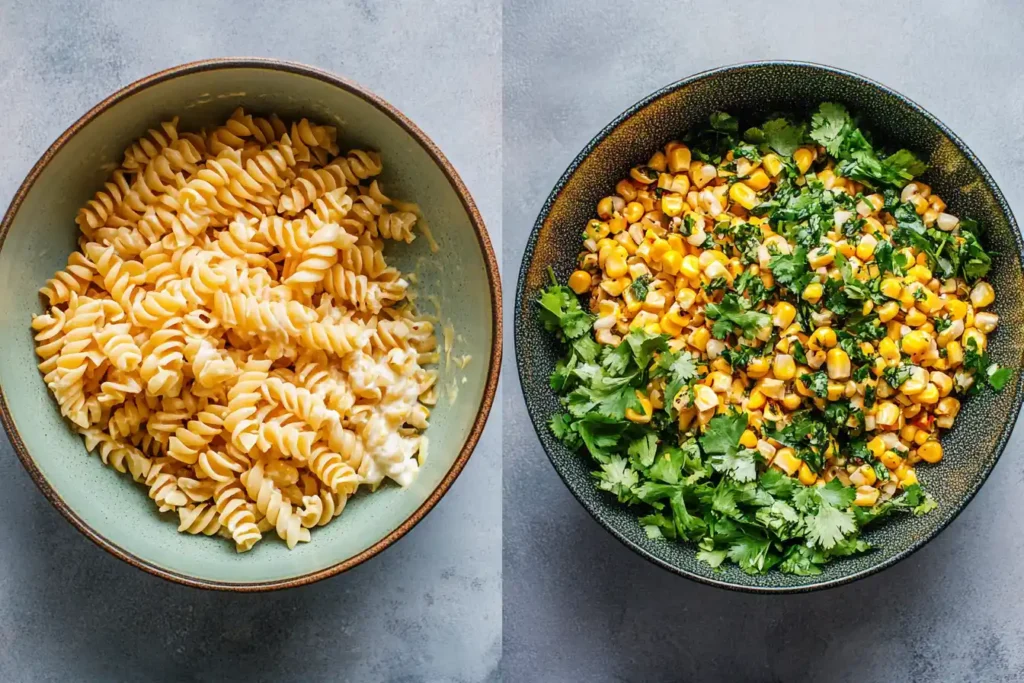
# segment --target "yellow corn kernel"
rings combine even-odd
[[[945,302],[945,307],[949,314],[951,320],[955,321],[964,319],[967,313],[967,303],[958,299],[951,299]]]
[[[773,460],[772,464],[778,467],[791,476],[797,473],[803,461],[796,457],[793,449],[785,446],[777,451]]]
[[[801,463],[798,478],[801,483],[807,486],[813,485],[817,481],[817,476],[809,467],[806,463]]]
[[[856,496],[854,504],[859,507],[872,507],[876,504],[880,494],[880,490],[871,486],[861,486],[857,488]]]
[[[740,440],[740,444],[746,448],[751,449],[755,447],[757,443],[757,437],[753,431],[746,429],[742,434]]]
[[[780,380],[787,381],[791,380],[795,376],[796,368],[794,360],[792,356],[787,354],[777,354],[774,359],[772,369],[775,378]]]
[[[903,337],[901,347],[904,352],[912,355],[922,353],[928,349],[931,341],[931,336],[926,332],[919,330],[915,330]]]
[[[922,391],[914,395],[911,399],[916,403],[925,404],[929,405],[937,403],[938,399],[940,398],[938,388],[934,384],[929,382]]]
[[[840,382],[833,382],[831,381],[827,383],[827,397],[829,401],[836,401],[843,397],[845,393],[845,384]]]
[[[886,296],[893,299],[899,299],[902,293],[903,287],[899,279],[900,278],[889,277],[891,278],[884,278],[880,284],[880,292]]]
[[[667,240],[658,238],[651,244],[650,251],[650,257],[653,262],[659,263],[664,255],[669,252],[671,248]]]
[[[875,458],[880,458],[886,449],[884,440],[879,435],[867,442],[867,448]]]
[[[792,323],[796,315],[796,308],[791,304],[784,301],[780,301],[775,304],[772,310],[773,321],[774,325],[780,328],[786,328]]]
[[[648,168],[660,172],[664,172],[667,167],[667,160],[665,155],[662,151],[657,151],[652,156],[647,163]]]
[[[670,310],[661,317],[659,323],[663,332],[672,336],[675,336],[681,333],[684,326],[684,322],[677,309],[673,306]]]
[[[924,444],[931,436],[930,433],[923,430],[919,430],[915,436],[914,443],[919,446]]]
[[[604,219],[608,219],[612,217],[614,213],[622,211],[625,206],[625,201],[620,197],[612,196],[602,198],[598,203],[597,208],[597,212],[600,218]]]
[[[670,193],[665,193],[661,199],[661,210],[666,216],[673,217],[681,215],[684,207],[684,202],[682,194]]]
[[[895,318],[900,309],[898,303],[894,301],[889,301],[878,307],[877,311],[879,322],[886,323]]]
[[[766,376],[770,368],[769,358],[764,357],[758,357],[750,360],[746,368],[746,372],[749,377],[756,379],[758,379]]]
[[[806,147],[800,147],[793,154],[793,159],[797,167],[801,174],[806,173],[810,167],[814,159],[814,152],[810,149]]]
[[[628,271],[627,261],[617,254],[613,254],[605,261],[604,269],[607,276],[611,278],[619,278],[625,276]]]
[[[920,215],[924,213],[929,207],[929,203],[926,198],[925,198],[920,195],[912,196],[909,201],[914,207],[916,212]]]
[[[802,400],[801,396],[799,394],[791,393],[785,395],[782,402],[784,407],[788,410],[791,411],[795,410],[800,407]]]
[[[737,182],[732,185],[729,190],[729,195],[732,200],[746,209],[751,210],[759,203],[756,192],[749,186],[741,182]]]
[[[616,185],[616,193],[627,202],[635,200],[638,194],[636,185],[629,179],[622,179]]]
[[[632,283],[628,277],[620,277],[616,279],[605,279],[600,284],[601,289],[611,296],[620,296],[622,292]]]
[[[912,442],[914,438],[918,431],[917,427],[911,424],[906,424],[900,431],[900,437],[903,441],[908,442]]]
[[[616,216],[608,219],[607,223],[611,234],[616,235],[626,229],[627,225],[625,219],[621,216]]]
[[[915,265],[908,270],[906,274],[907,281],[911,282],[915,281],[925,284],[932,279],[932,274],[929,268],[923,265]]]
[[[851,362],[848,354],[842,348],[834,347],[828,351],[826,364],[829,377],[834,380],[843,380],[850,378],[851,368]]]
[[[913,327],[920,327],[926,323],[928,319],[925,313],[922,312],[916,308],[911,308],[906,314],[904,320],[906,325]]]
[[[867,261],[872,257],[878,242],[876,238],[871,235],[863,235],[860,239],[856,248],[856,256],[863,261]]]
[[[679,272],[683,258],[678,251],[671,250],[662,255],[662,271],[670,275],[675,275]]]
[[[767,188],[770,183],[770,179],[763,169],[757,169],[744,182],[752,189],[759,192]]]
[[[847,258],[851,258],[855,255],[856,251],[854,246],[844,239],[843,241],[837,243],[836,247],[840,254]]]
[[[914,468],[905,461],[898,466],[894,472],[896,478],[904,488],[918,482]]]
[[[857,468],[850,476],[850,481],[856,486],[873,486],[877,480],[877,475],[872,467],[868,464],[864,464]]]
[[[577,270],[570,275],[568,282],[569,287],[577,294],[583,294],[590,289],[592,282],[591,275],[585,271]]]
[[[691,161],[691,152],[687,146],[680,144],[672,149],[667,155],[668,167],[672,173],[677,173],[686,172],[689,168]]]
[[[589,222],[585,231],[586,236],[597,241],[607,237],[610,231],[610,229],[607,223],[596,219]]]
[[[764,407],[766,399],[763,393],[757,389],[753,389],[748,399],[746,409],[749,411],[757,411]]]
[[[782,161],[778,156],[772,153],[764,156],[762,159],[762,165],[769,176],[774,177],[778,175],[782,168]]]
[[[663,333],[663,330],[658,322],[651,322],[643,327],[644,332],[648,334],[655,335],[659,335]]]
[[[701,327],[694,330],[689,336],[688,343],[692,346],[703,352],[706,348],[710,337],[710,333],[706,327]]]
[[[812,304],[816,304],[820,300],[823,293],[823,289],[821,284],[816,282],[811,282],[806,286],[801,295],[802,299]]]
[[[936,440],[929,440],[918,447],[918,454],[921,459],[929,463],[938,463],[943,457],[943,448],[940,442]]]
[[[837,343],[837,335],[831,327],[822,327],[815,330],[811,335],[808,341],[808,346],[813,350],[820,350],[834,347]]]
[[[975,308],[983,308],[988,306],[994,302],[994,291],[991,285],[987,282],[981,281],[974,286],[970,293],[970,298],[971,302]]]
[[[957,341],[951,341],[946,346],[946,358],[949,368],[955,368],[963,363],[964,353],[962,345]]]
[[[934,370],[930,373],[929,378],[930,382],[935,385],[938,390],[940,397],[948,396],[952,390],[953,382],[950,376],[940,371]]]
[[[964,348],[971,348],[971,342],[973,341],[975,347],[979,352],[985,350],[987,345],[987,336],[982,332],[975,328],[969,328],[963,333],[962,342]]]
[[[876,410],[875,421],[877,426],[885,428],[890,428],[895,427],[900,416],[900,408],[895,404],[888,401],[881,402]]]
[[[627,419],[636,423],[643,424],[650,422],[653,412],[652,404],[649,398],[639,391],[636,391],[635,394],[641,405],[641,412],[637,413],[634,409],[629,408],[624,412]]]
[[[698,257],[691,254],[684,256],[679,272],[685,277],[691,279],[698,277],[701,272],[701,270]]]
[[[831,245],[827,245],[811,250],[808,255],[808,263],[813,270],[823,266],[828,266],[834,262],[835,250]]]
[[[903,462],[903,458],[893,450],[885,450],[881,455],[876,456],[888,470],[896,470]]]

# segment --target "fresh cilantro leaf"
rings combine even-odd
[[[705,309],[706,317],[715,321],[712,332],[716,338],[723,339],[736,328],[745,337],[754,339],[761,330],[770,326],[771,322],[771,315],[749,309],[749,305],[743,298],[731,292],[727,292],[720,303],[708,303]]]
[[[592,473],[597,480],[597,485],[599,489],[615,494],[620,502],[629,502],[635,498],[631,489],[639,484],[639,476],[629,465],[626,459],[620,456],[612,456],[607,463],[601,463],[601,469]]]
[[[829,482],[825,486],[816,488],[817,495],[824,504],[830,505],[836,508],[845,510],[853,503],[856,497],[856,491],[853,487],[845,486],[836,478]]]
[[[893,389],[897,389],[911,377],[913,366],[908,364],[902,364],[897,366],[887,368],[882,372],[882,377]]]
[[[711,460],[712,467],[717,471],[725,474],[739,482],[753,481],[756,477],[756,469],[758,457],[758,451],[750,449],[745,449],[738,451],[712,455]]]
[[[828,376],[824,371],[820,371],[813,373],[800,375],[800,379],[807,387],[811,391],[820,398],[827,398],[828,394]]]
[[[704,435],[699,438],[700,445],[707,454],[721,454],[734,453],[739,450],[740,439],[748,424],[748,415],[744,412],[735,412],[714,416],[708,423]]]
[[[809,268],[807,257],[807,248],[798,245],[789,255],[780,253],[773,255],[769,263],[769,268],[778,284],[790,288],[808,272]]]
[[[567,287],[559,285],[553,285],[542,291],[538,301],[540,307],[539,316],[546,329],[552,332],[560,331],[566,339],[572,340],[582,336],[590,331],[595,317],[583,310],[575,293]]]
[[[774,564],[769,555],[771,545],[768,539],[759,536],[745,535],[736,540],[728,549],[728,558],[737,564],[745,572],[749,574],[760,574]]]
[[[828,504],[821,504],[816,514],[806,517],[807,537],[809,541],[827,550],[833,547],[847,535],[856,531],[857,527],[853,514],[847,511],[838,509]]]
[[[698,375],[696,358],[688,351],[682,350],[678,352],[671,352],[665,351],[660,353],[651,377],[665,377],[667,381],[665,392],[665,404],[671,405],[679,391]]]
[[[777,469],[768,469],[759,477],[759,486],[764,490],[777,498],[787,499],[791,497],[796,489],[799,485],[797,480],[787,476]]]
[[[682,469],[687,460],[685,452],[681,448],[670,447],[665,449],[654,457],[647,473],[650,478],[669,484],[678,484],[682,477]]]
[[[666,350],[669,336],[664,334],[650,334],[639,328],[635,328],[626,336],[625,340],[632,352],[637,366],[642,369],[646,368],[650,362],[655,352]]]
[[[654,462],[657,449],[657,435],[653,433],[649,433],[631,442],[628,448],[628,452],[631,462],[643,468],[649,468]]]
[[[826,102],[821,104],[817,112],[812,115],[811,123],[810,136],[813,140],[824,147],[834,157],[838,157],[845,134],[852,125],[851,119],[844,105]]]
[[[711,128],[717,131],[734,134],[738,132],[738,120],[730,114],[723,112],[714,112],[710,117],[710,122]]]
[[[1007,367],[1001,367],[994,363],[986,369],[986,374],[989,385],[996,391],[1001,391],[1012,376],[1013,370]]]
[[[649,286],[651,281],[651,277],[645,274],[634,280],[630,286],[630,290],[633,296],[636,300],[641,302],[645,300],[649,292]]]
[[[706,563],[714,569],[719,568],[722,563],[727,559],[728,552],[725,550],[702,550],[698,551],[696,556],[698,560]]]
[[[806,128],[804,124],[794,125],[782,117],[765,122],[761,128],[767,145],[781,156],[789,158],[802,143],[805,135]]]

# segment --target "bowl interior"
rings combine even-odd
[[[430,498],[458,458],[485,400],[494,336],[491,292],[497,285],[488,278],[487,256],[458,192],[429,152],[390,115],[355,93],[309,75],[264,66],[190,71],[158,82],[116,102],[76,132],[42,170],[13,219],[0,252],[0,370],[0,382],[14,426],[43,479],[82,522],[119,549],[166,573],[224,585],[283,581],[322,570],[357,556],[393,532]],[[314,531],[313,540],[290,551],[275,538],[269,538],[244,555],[237,555],[231,543],[176,533],[177,515],[158,515],[145,490],[87,455],[81,439],[66,426],[36,367],[29,316],[44,310],[37,289],[63,265],[76,243],[75,211],[97,191],[130,142],[158,123],[179,114],[183,131],[222,123],[238,105],[255,114],[276,113],[287,121],[304,116],[338,127],[341,148],[362,147],[380,150],[384,159],[381,185],[390,196],[418,203],[441,250],[433,254],[422,236],[410,245],[388,243],[384,256],[405,272],[416,272],[424,311],[433,311],[426,297],[437,296],[443,324],[450,322],[458,334],[452,354],[471,354],[472,362],[464,369],[441,366],[439,385],[457,387],[457,401],[444,390],[431,419],[429,456],[416,481],[405,491],[389,483],[372,495],[357,494],[338,521]]]
[[[664,567],[700,580],[753,590],[790,590],[841,582],[891,564],[923,544],[951,521],[978,489],[1003,449],[1021,404],[1021,325],[1024,315],[1021,239],[1009,210],[994,183],[971,153],[932,117],[901,96],[853,74],[808,64],[772,63],[727,68],[699,75],[665,88],[631,108],[597,136],[571,165],[545,204],[527,247],[517,292],[515,332],[517,360],[528,409],[541,440],[557,471],[584,506],[621,540]],[[1002,318],[1000,328],[990,340],[990,353],[997,362],[1018,370],[1017,377],[1000,394],[986,393],[967,400],[954,428],[942,439],[946,454],[941,464],[918,468],[923,485],[936,497],[940,508],[923,518],[905,515],[892,518],[865,534],[877,549],[865,555],[833,562],[818,577],[799,577],[773,572],[763,576],[748,576],[734,566],[717,572],[696,560],[694,545],[646,538],[634,512],[594,488],[589,457],[570,452],[552,436],[545,423],[560,408],[547,380],[562,349],[537,321],[534,302],[547,281],[549,264],[562,282],[573,269],[583,229],[601,197],[614,193],[614,185],[633,166],[644,162],[666,142],[707,121],[711,112],[724,111],[741,116],[741,126],[757,123],[753,118],[780,111],[806,115],[822,101],[843,102],[881,141],[912,149],[932,166],[923,178],[948,204],[953,214],[973,217],[988,229],[983,241],[993,254],[993,267],[989,278],[998,293],[994,309]]]

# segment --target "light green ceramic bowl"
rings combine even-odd
[[[495,394],[501,354],[501,311],[498,267],[481,218],[464,184],[436,146],[395,108],[360,87],[329,74],[301,65],[254,58],[198,62],[164,71],[130,85],[93,108],[58,139],[29,173],[0,225],[0,399],[0,414],[16,452],[43,493],[81,532],[115,555],[158,576],[199,587],[238,590],[263,590],[304,584],[344,571],[378,553],[407,532],[436,504],[463,468],[478,440]],[[454,352],[474,358],[465,370],[441,368],[441,384],[458,383],[457,401],[440,400],[431,418],[429,457],[416,481],[404,491],[390,484],[372,495],[358,494],[334,523],[316,530],[313,541],[290,550],[272,538],[238,555],[230,543],[177,533],[170,515],[159,515],[143,488],[101,464],[63,420],[36,367],[29,317],[44,310],[37,290],[64,264],[76,241],[75,211],[97,191],[130,142],[158,123],[179,114],[183,131],[223,122],[238,105],[256,113],[276,113],[286,120],[304,116],[338,127],[341,146],[379,149],[385,162],[382,184],[390,195],[419,203],[441,250],[432,255],[425,239],[386,248],[390,261],[405,271],[419,270],[419,292],[439,297],[443,316],[461,335]]]

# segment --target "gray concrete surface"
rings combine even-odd
[[[270,594],[243,595],[203,592],[163,582],[109,556],[74,530],[40,495],[13,454],[5,436],[0,437],[0,682],[68,681],[446,681],[471,683],[496,680],[501,648],[501,532],[500,501],[501,405],[497,405],[476,453],[448,495],[416,529],[383,555],[348,573],[308,587]],[[389,4],[370,2],[191,2],[157,3],[0,0],[0,86],[4,109],[0,121],[0,207],[4,208],[32,164],[68,125],[106,95],[140,77],[178,63],[212,56],[257,55],[297,60],[331,70],[365,84],[403,110],[439,144],[463,176],[487,219],[496,249],[500,249],[500,11],[497,0]]]
[[[1020,217],[1024,212],[1024,174],[1020,162],[1024,136],[1024,58],[1019,43],[1024,7],[1014,1],[696,3],[692,2],[528,1],[506,3],[504,15],[504,201],[507,344],[504,403],[504,672],[506,681],[663,681],[994,682],[1024,681],[1024,505],[1024,446],[1020,428],[981,494],[938,539],[899,566],[843,589],[792,597],[765,597],[725,592],[691,583],[646,563],[599,527],[570,495],[546,459],[528,421],[515,373],[511,323],[514,283],[529,230],[549,189],[589,138],[629,105],[662,85],[712,66],[766,58],[803,59],[831,64],[865,74],[907,94],[956,130],[987,165]]]

